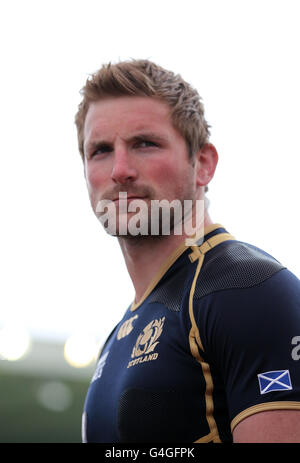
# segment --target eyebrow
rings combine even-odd
[[[154,139],[158,141],[165,142],[167,141],[167,137],[156,133],[154,132],[150,132],[144,131],[146,132],[141,132],[129,138],[129,141],[137,139],[145,139],[149,138]]]
[[[167,137],[161,135],[154,132],[150,132],[147,131],[143,132],[139,132],[125,140],[127,141],[125,142],[133,141],[137,141],[145,139],[152,139],[159,142],[164,143],[168,142],[167,141]],[[92,141],[87,143],[87,144],[84,148],[84,152],[90,153],[92,151],[101,146],[111,146],[112,144],[111,142],[104,139],[99,138]]]

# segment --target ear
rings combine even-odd
[[[197,186],[206,186],[210,182],[214,175],[215,170],[218,162],[218,154],[216,148],[211,143],[207,143],[196,153],[195,157],[197,169],[196,176],[196,180]]]

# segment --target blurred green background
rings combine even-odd
[[[86,392],[95,367],[95,362],[84,368],[74,368],[64,360],[64,345],[59,343],[40,341],[34,341],[28,354],[19,360],[11,361],[0,359],[0,443],[81,443],[81,419]]]

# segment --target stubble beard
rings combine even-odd
[[[148,190],[142,190],[147,192],[147,196],[139,200],[134,200],[131,204],[136,207],[136,212],[129,212],[130,204],[126,202],[119,202],[118,208],[114,202],[110,202],[109,206],[111,210],[103,221],[103,216],[96,214],[108,234],[123,240],[142,242],[145,240],[159,240],[166,239],[169,235],[179,234],[184,231],[184,220],[192,220],[196,197],[195,188],[190,177],[184,186],[175,193],[176,198],[172,200],[161,199],[159,200],[155,199],[155,193],[152,189]],[[122,205],[122,214],[119,213]],[[187,201],[189,205],[186,207]],[[124,196],[127,193],[123,192]]]

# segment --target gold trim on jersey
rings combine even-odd
[[[221,441],[219,436],[218,429],[213,414],[214,406],[212,394],[213,394],[213,382],[209,364],[203,360],[202,356],[200,355],[199,348],[204,352],[203,346],[200,338],[200,334],[194,317],[193,302],[194,294],[197,281],[206,253],[222,242],[236,239],[228,233],[221,233],[207,240],[200,246],[192,245],[192,251],[189,255],[191,262],[195,262],[198,258],[198,263],[196,269],[189,296],[189,313],[192,326],[189,335],[189,341],[191,353],[201,366],[206,384],[205,398],[206,408],[206,417],[210,430],[209,434],[200,438],[195,442],[208,442],[212,441],[216,443]]]
[[[191,245],[187,246],[183,241],[173,252],[166,260],[162,265],[155,276],[150,283],[147,288],[141,299],[137,302],[133,302],[130,308],[131,311],[135,311],[145,300],[153,290],[158,283],[164,275],[174,263],[186,250]],[[219,228],[225,228],[221,224],[215,223],[217,224],[212,224],[204,228],[204,236],[211,232]],[[199,240],[199,236],[197,239]],[[197,237],[197,232],[196,235]]]
[[[290,410],[294,409],[299,410],[300,408],[300,402],[294,401],[279,401],[273,402],[263,403],[249,407],[238,414],[231,422],[231,431],[233,432],[234,428],[243,420],[248,417],[254,414],[265,411],[276,410]]]
[[[208,442],[220,443],[221,441],[218,435],[218,431],[216,431],[216,434],[214,434],[210,433],[200,438],[193,442],[194,443],[210,443]]]

